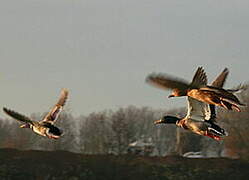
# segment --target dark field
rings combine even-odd
[[[185,179],[227,179],[237,179],[239,180],[248,179],[249,175],[249,163],[244,161],[221,158],[203,159],[189,159],[175,156],[159,157],[149,157],[125,155],[121,156],[107,155],[84,155],[61,151],[54,152],[38,151],[21,151],[13,149],[0,149],[0,180],[15,179],[25,180],[34,179],[39,179],[44,180],[51,179],[55,180],[59,179],[72,180],[84,179],[91,180],[103,179],[108,180],[114,179],[119,180],[142,180],[146,179],[150,180]]]

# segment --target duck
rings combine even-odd
[[[159,120],[155,121],[154,124],[174,124],[179,127],[192,132],[199,135],[209,137],[218,141],[222,139],[223,137],[228,136],[228,134],[225,129],[221,128],[217,123],[216,125],[216,109],[215,105],[202,102],[188,96],[187,99],[188,104],[188,108],[187,115],[183,118],[179,118],[175,116],[170,116],[168,115],[163,117]],[[228,74],[228,70],[224,69],[221,74],[217,77],[215,81],[213,81],[212,86],[217,87],[223,87],[223,85],[226,79]],[[199,81],[199,83],[205,84],[206,80],[204,79],[200,80],[202,79],[197,80],[194,78],[198,78],[198,76],[194,76],[193,81]]]
[[[205,72],[202,67],[198,67],[196,71],[193,79],[191,83],[188,83],[187,81],[164,74],[160,73],[154,73],[147,75],[146,82],[156,87],[163,89],[172,89],[172,94],[167,97],[169,98],[173,97],[188,96],[208,104],[211,104],[216,106],[220,106],[228,110],[235,110],[239,112],[241,111],[240,106],[245,106],[245,104],[241,103],[239,99],[232,93],[238,90],[230,89],[224,89],[220,86],[219,88],[216,84],[219,80],[219,78],[212,86],[207,85],[207,77]],[[229,72],[226,67],[222,76],[226,76]]]
[[[31,119],[31,118],[24,115],[13,110],[3,107],[3,111],[8,115],[15,119],[16,120],[22,123],[23,124],[19,127],[22,128],[29,128],[35,133],[41,136],[47,137],[51,139],[56,139],[60,138],[63,134],[63,131],[54,125],[57,119],[65,104],[68,97],[68,90],[66,89],[62,89],[61,92],[58,102],[56,103],[50,111],[43,119],[39,121],[35,121]]]

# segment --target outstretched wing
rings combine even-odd
[[[206,116],[207,116],[206,111],[208,107],[208,104],[202,102],[195,99],[191,97],[188,97],[188,109],[187,116],[190,118],[197,120],[204,121]],[[207,77],[205,72],[203,68],[199,66],[192,80],[191,85],[193,87],[199,87],[204,86],[204,88],[207,84]]]
[[[12,110],[8,109],[4,107],[3,110],[6,114],[19,121],[24,123],[28,123],[33,124],[32,120],[28,117],[21,114]]]
[[[228,69],[226,67],[212,83],[211,86],[219,88],[222,88],[224,85],[227,77],[229,73]],[[205,119],[211,121],[215,122],[216,120],[216,109],[215,105],[212,105],[210,104],[206,107],[205,112],[206,110],[206,115]]]
[[[203,68],[202,67],[198,67],[198,68],[192,80],[191,85],[193,87],[197,87],[206,86],[207,84],[207,76]]]
[[[212,82],[211,86],[221,88],[223,87],[226,81],[226,79],[229,73],[229,70],[226,68],[225,68],[216,79]]]
[[[59,100],[49,113],[48,113],[42,121],[44,122],[48,122],[49,123],[54,124],[57,119],[59,115],[62,110],[62,109],[65,104],[68,97],[68,90],[64,89],[62,89],[61,94]]]
[[[188,97],[188,101],[187,99],[188,104],[188,108],[187,117],[190,118],[194,119],[195,120],[204,121],[206,116],[206,111],[208,104],[202,102],[195,99],[191,97]]]
[[[146,82],[156,87],[158,87],[164,89],[177,89],[184,90],[190,88],[189,83],[181,79],[175,78],[165,74],[159,73],[153,73],[149,75],[148,75],[146,79]]]

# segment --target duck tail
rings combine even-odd
[[[225,89],[230,93],[237,93],[248,89],[249,87],[249,85],[241,84],[240,83],[237,87],[230,89]]]

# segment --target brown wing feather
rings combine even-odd
[[[32,120],[28,117],[21,114],[12,110],[8,109],[4,107],[3,110],[6,114],[17,120],[21,122],[28,123],[29,123],[33,124]]]
[[[146,79],[146,82],[156,87],[158,87],[164,89],[177,89],[184,90],[190,88],[189,83],[181,79],[175,78],[165,74],[159,73],[153,73],[149,75],[148,75]]]
[[[207,85],[207,76],[203,68],[202,67],[198,67],[198,68],[192,80],[191,85],[192,86],[196,87],[205,86]]]
[[[62,110],[62,109],[65,104],[68,97],[68,90],[64,89],[63,89],[61,93],[60,97],[58,101],[54,107],[52,109],[45,117],[43,120],[43,122],[48,122],[52,124],[55,123],[56,119],[58,118],[59,114]]]
[[[227,75],[228,77],[229,72],[227,68],[225,68],[216,79],[212,82],[211,86],[216,87],[222,88],[224,85],[226,81]]]

